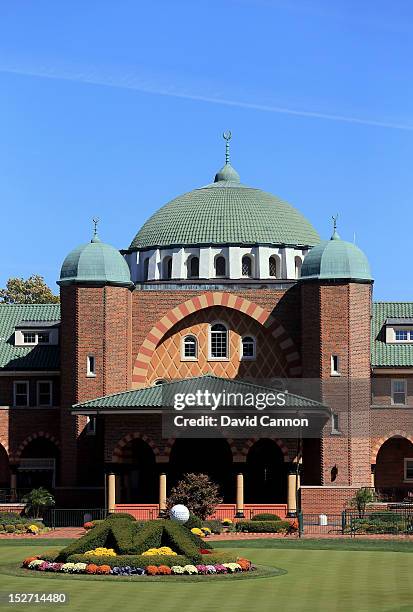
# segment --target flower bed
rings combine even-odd
[[[24,534],[37,535],[49,531],[49,528],[45,527],[40,521],[36,522],[36,520],[20,516],[19,514],[11,512],[0,512],[0,534],[14,534],[19,535]]]
[[[70,574],[102,575],[123,576],[142,575],[151,576],[196,575],[231,574],[242,572],[254,571],[256,568],[248,559],[240,558],[235,562],[231,562],[219,564],[199,564],[171,565],[163,564],[157,565],[151,564],[141,567],[131,565],[110,567],[110,565],[79,562],[69,562],[63,563],[47,561],[36,557],[28,557],[23,562],[22,567],[28,570]]]

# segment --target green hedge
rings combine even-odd
[[[127,513],[110,513],[106,518],[105,520],[111,520],[126,519],[131,521],[135,521],[136,520],[131,514]]]
[[[287,521],[278,520],[276,521],[251,521],[243,520],[236,523],[236,532],[261,533],[274,533],[285,532],[291,524]]]
[[[191,513],[188,520],[184,525],[187,529],[191,530],[193,528],[201,528],[202,524],[202,520],[195,515]]]
[[[60,552],[57,559],[59,561],[65,562],[70,555],[83,553],[90,550],[103,546],[107,539],[109,533],[112,527],[112,522],[105,520],[101,524],[86,532],[84,536],[69,545],[62,550]]]
[[[267,520],[274,521],[278,521],[282,519],[278,516],[278,515],[270,513],[260,513],[255,515],[250,519],[253,521],[269,521]]]
[[[202,527],[207,527],[215,534],[220,534],[222,531],[222,525],[221,521],[217,520],[207,520],[202,522]]]
[[[152,556],[134,555],[119,555],[115,557],[107,556],[93,557],[82,555],[70,555],[67,562],[80,563],[84,563],[100,565],[108,565],[111,567],[123,567],[127,566],[142,567],[149,565],[166,565],[170,566],[175,565],[184,565],[193,563],[188,557],[181,555],[156,555]]]

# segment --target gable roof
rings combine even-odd
[[[280,390],[240,380],[224,378],[209,374],[205,375],[168,382],[145,388],[126,391],[105,396],[74,405],[71,410],[80,414],[85,411],[95,410],[102,411],[115,409],[132,411],[145,408],[160,409],[165,406],[165,392],[167,400],[171,397],[175,388],[177,392],[186,394],[195,393],[199,390],[207,389],[212,393],[219,392],[252,394],[276,392]],[[326,406],[314,400],[285,392],[286,404],[279,409],[300,408],[311,408],[329,412]]]
[[[60,304],[0,304],[0,368],[4,370],[58,370],[60,361],[59,346],[55,345],[19,346],[14,346],[14,332],[16,327],[22,328],[26,321],[28,326],[32,328],[39,325],[39,323],[47,322],[47,326],[56,325],[60,319]]]
[[[397,324],[411,324],[413,317],[413,302],[377,302],[373,304],[371,332],[371,363],[372,367],[413,367],[413,343],[399,343],[386,344],[385,339],[385,323],[391,321],[397,321]]]

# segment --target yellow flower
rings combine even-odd
[[[203,537],[205,535],[203,531],[199,528],[193,527],[191,530],[192,533],[201,537]]]

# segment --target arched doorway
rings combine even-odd
[[[31,489],[40,487],[44,487],[50,490],[56,486],[56,482],[59,472],[59,462],[60,456],[59,449],[50,439],[39,437],[32,440],[26,445],[21,454],[17,469],[17,484],[18,488],[26,488]]]
[[[154,454],[152,448],[143,440],[139,438],[135,438],[127,443],[122,449],[119,459],[119,463],[117,467],[119,484],[119,493],[118,498],[120,503],[156,503],[158,500],[158,472]]]
[[[261,439],[254,443],[248,453],[246,466],[245,489],[245,503],[285,503],[287,492],[287,470],[282,451],[275,441],[268,439]]]
[[[173,486],[187,473],[198,473],[207,474],[213,482],[219,485],[220,493],[223,498],[224,503],[229,503],[233,502],[235,494],[235,478],[232,467],[232,452],[226,439],[191,439],[187,438],[175,440],[171,451],[168,469],[169,480],[169,488]]]
[[[0,488],[10,488],[10,468],[8,455],[6,450],[0,443]]]
[[[378,452],[376,460],[375,473],[375,489],[384,496],[397,500],[403,499],[409,492],[413,492],[413,445],[408,439],[401,437],[391,437],[383,443]]]

